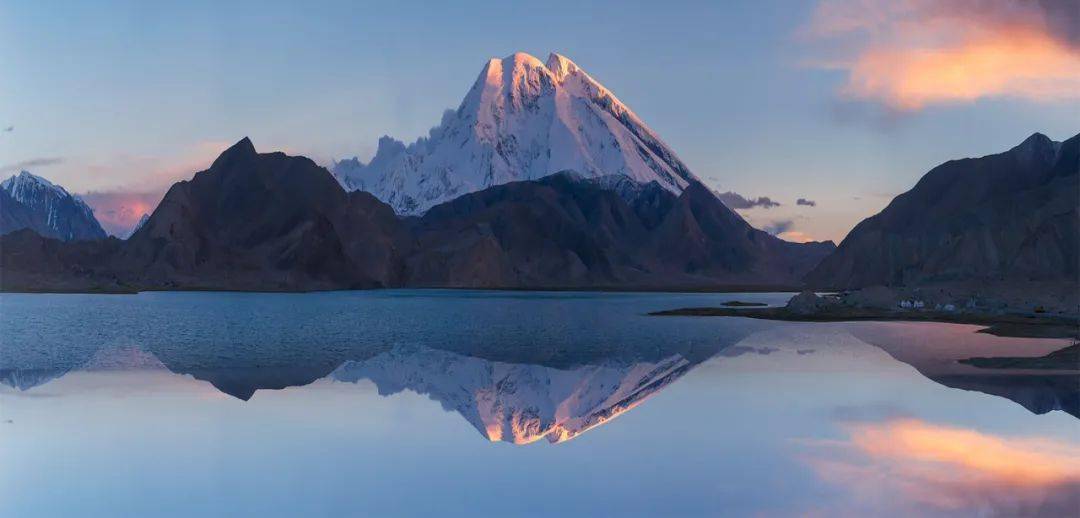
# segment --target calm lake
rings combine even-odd
[[[394,290],[303,294],[149,293],[134,295],[0,295],[0,516],[176,516],[447,515],[502,516],[555,514],[620,516],[726,515],[1070,515],[1080,508],[1080,380],[1076,372],[981,369],[955,362],[972,356],[1040,356],[1069,345],[1069,340],[1004,338],[978,333],[975,326],[926,323],[787,323],[735,318],[646,316],[646,312],[738,300],[783,304],[791,294],[680,294]]]

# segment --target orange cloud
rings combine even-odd
[[[814,237],[799,231],[787,231],[777,234],[777,237],[790,242],[803,243],[817,241]]]
[[[1053,1],[994,0],[943,2],[924,0],[825,0],[820,3],[806,32],[810,38],[835,44],[830,57],[814,61],[817,66],[847,71],[847,80],[839,93],[845,98],[880,102],[895,110],[911,112],[932,104],[969,102],[988,97],[1013,97],[1036,101],[1050,101],[1080,99],[1080,44],[1070,28],[1061,29],[1061,11],[1049,8]]]
[[[1055,514],[1054,510],[1075,510],[1080,502],[1080,445],[1042,437],[1001,437],[967,429],[937,425],[915,419],[906,418],[870,423],[845,424],[850,437],[849,441],[817,445],[830,450],[829,454],[808,457],[809,463],[822,478],[849,490],[854,500],[866,505],[903,503],[924,510],[979,512],[983,514]]]

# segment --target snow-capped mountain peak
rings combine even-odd
[[[137,232],[149,221],[150,215],[144,212],[140,218],[132,228],[128,234],[124,237],[125,239],[129,238]]]
[[[368,190],[403,214],[420,214],[434,205],[469,192],[512,181],[536,179],[569,169],[589,178],[618,174],[643,184],[654,181],[676,194],[696,178],[665,143],[628,107],[569,58],[552,53],[546,63],[526,53],[519,52],[502,59],[490,59],[457,109],[445,112],[441,124],[409,146],[388,137],[380,139],[378,151],[368,165],[355,158],[334,163],[333,172],[347,190]]]
[[[70,194],[67,190],[41,177],[24,170],[0,183],[0,187],[8,198],[12,206],[4,212],[4,217],[0,221],[0,234],[23,228],[31,228],[43,236],[56,238],[64,240],[104,238],[106,234],[94,216],[93,211],[79,196]]]
[[[12,176],[0,183],[0,187],[6,191],[15,199],[21,202],[26,203],[33,200],[36,193],[43,191],[51,191],[62,197],[71,196],[63,187],[54,184],[44,178],[33,174],[23,169],[20,173]]]

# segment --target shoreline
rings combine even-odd
[[[232,293],[306,293],[397,290],[430,290],[532,292],[593,292],[616,293],[797,293],[803,288],[796,286],[738,285],[718,286],[680,286],[666,287],[629,285],[625,286],[505,287],[435,286],[405,286],[360,288],[284,289],[204,288],[195,287],[179,288],[83,289],[12,289],[0,288],[0,294],[89,294],[132,295],[145,292],[209,292]]]
[[[1056,315],[1036,316],[1013,314],[996,315],[992,314],[933,311],[899,311],[856,309],[835,310],[806,313],[795,312],[783,307],[750,308],[699,307],[695,308],[681,308],[647,313],[651,316],[739,317],[792,322],[845,322],[868,321],[893,322],[935,322],[987,326],[979,332],[1005,337],[1028,338],[1080,338],[1080,319]]]

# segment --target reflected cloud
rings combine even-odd
[[[842,487],[852,498],[851,505],[875,507],[883,502],[910,505],[910,512],[972,512],[983,515],[1070,515],[1080,508],[1080,446],[1045,437],[1004,437],[969,429],[938,425],[914,418],[892,418],[879,422],[850,422],[840,425],[847,435],[847,440],[806,443],[812,451],[805,458],[814,471],[825,481]]]
[[[754,354],[766,356],[779,351],[781,349],[766,346],[758,347],[736,345],[723,349],[719,354],[720,356],[729,357],[736,357],[748,354]]]

